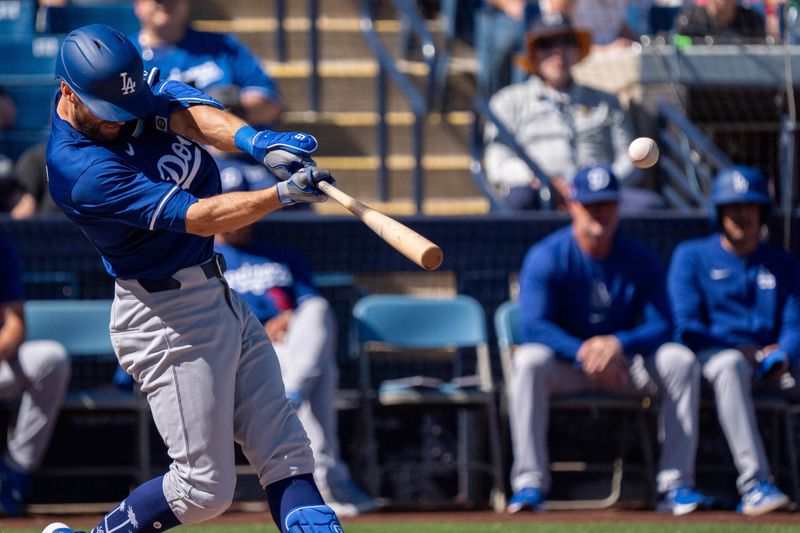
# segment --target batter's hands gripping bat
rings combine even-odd
[[[323,181],[317,184],[318,188],[347,209],[390,245],[418,265],[428,270],[436,270],[443,262],[443,253],[439,246],[397,221],[363,204],[329,183]]]

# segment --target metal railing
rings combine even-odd
[[[510,208],[492,184],[487,179],[482,161],[484,154],[483,125],[488,121],[497,128],[497,140],[511,149],[518,158],[526,164],[533,174],[541,183],[539,196],[542,208],[547,209],[552,208],[552,186],[548,176],[541,168],[529,155],[501,120],[494,113],[485,99],[477,95],[473,101],[473,107],[476,114],[473,124],[473,131],[470,146],[470,170],[475,184],[487,197],[491,205],[492,210],[503,211],[508,211]]]
[[[399,88],[409,105],[414,118],[411,138],[414,163],[413,174],[413,198],[416,212],[421,214],[424,183],[423,158],[423,149],[424,123],[430,109],[435,92],[438,55],[435,43],[414,3],[408,0],[391,0],[394,7],[401,15],[420,43],[423,60],[428,68],[428,74],[423,95],[406,73],[402,71],[396,60],[380,40],[374,28],[373,15],[370,0],[360,0],[360,23],[363,36],[378,62],[378,74],[376,79],[378,120],[376,132],[377,149],[380,162],[378,176],[378,196],[381,201],[388,201],[388,147],[387,104],[388,79],[392,80],[395,86]]]
[[[687,210],[700,208],[708,209],[710,205],[709,196],[710,184],[717,171],[733,164],[730,158],[720,149],[675,106],[666,100],[660,100],[657,106],[657,116],[661,154],[659,159],[662,181],[660,185],[662,194],[672,207]]]
[[[307,15],[309,20],[308,53],[310,69],[309,80],[308,108],[312,111],[319,111],[320,105],[319,44],[319,34],[317,23],[319,13],[318,0],[307,0]],[[276,57],[279,62],[286,62],[288,58],[285,23],[286,13],[286,0],[276,0],[274,14],[276,21],[275,41]]]

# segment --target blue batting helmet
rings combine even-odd
[[[724,169],[719,172],[712,183],[711,200],[715,207],[736,203],[753,203],[767,205],[771,204],[766,177],[758,168],[744,166],[732,166]]]
[[[145,77],[142,58],[132,42],[120,32],[106,25],[92,24],[74,30],[68,34],[61,47],[56,61],[55,74],[69,85],[91,112],[103,120],[121,122],[144,117],[154,111],[155,99]]]

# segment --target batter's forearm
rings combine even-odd
[[[232,114],[214,107],[202,105],[204,106],[193,106],[173,113],[170,117],[170,128],[172,132],[200,143],[213,146],[218,149],[227,152],[235,152],[239,151],[234,142],[234,138],[237,131],[247,124],[241,119]]]
[[[201,236],[210,236],[221,232],[232,231],[252,224],[267,214],[280,208],[281,204],[275,187],[249,192],[233,192],[202,199],[191,205],[187,211],[185,219],[185,232]]]

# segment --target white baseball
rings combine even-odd
[[[658,160],[660,154],[659,149],[656,143],[652,138],[646,137],[639,137],[632,141],[628,149],[628,154],[631,161],[637,168],[645,169],[654,166]]]

